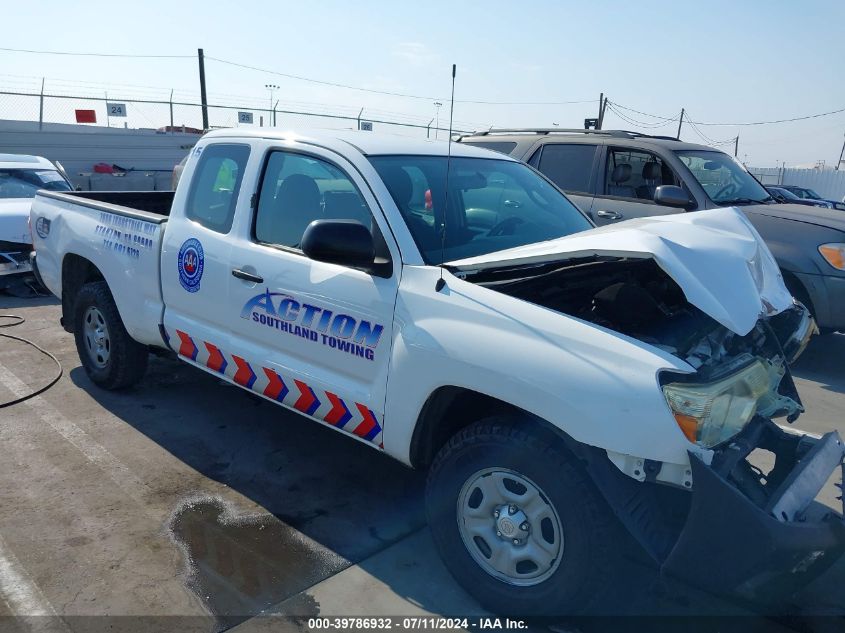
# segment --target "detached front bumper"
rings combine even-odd
[[[33,271],[30,262],[30,250],[22,251],[0,251],[0,286],[12,276],[24,275]]]
[[[733,594],[756,601],[769,602],[793,593],[830,566],[845,552],[845,521],[842,514],[814,500],[836,469],[845,476],[845,445],[835,431],[818,439],[786,432],[770,421],[758,418],[726,446],[717,452],[710,466],[691,454],[693,489],[689,514],[680,535],[662,565],[662,571],[713,592]],[[775,453],[775,465],[768,474],[763,474],[746,459],[757,447]]]

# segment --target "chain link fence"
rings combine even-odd
[[[136,98],[77,96],[67,94],[0,91],[0,119],[46,123],[74,124],[80,122],[79,111],[93,111],[94,120],[87,125],[168,131],[178,131],[184,129],[203,130],[202,104],[173,100],[161,101]],[[449,129],[428,123],[415,122],[401,115],[391,118],[375,113],[370,116],[363,107],[358,115],[304,111],[267,106],[207,104],[209,128],[260,127],[344,129],[365,129],[420,138],[445,138]],[[454,129],[455,133],[473,131],[468,129]]]

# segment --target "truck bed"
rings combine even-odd
[[[54,192],[42,190],[38,195],[65,201],[99,210],[137,218],[148,221],[159,222],[170,215],[171,207],[175,192],[171,191],[90,191],[68,192]]]
[[[162,240],[175,192],[54,192],[39,190],[33,201],[31,211],[31,224],[37,268],[45,286],[65,303],[66,327],[73,327],[73,299],[82,284],[101,279],[107,281],[127,331],[136,341],[152,345],[163,345],[158,325],[161,321],[163,308],[160,285],[160,261]],[[73,273],[63,274],[65,268]]]

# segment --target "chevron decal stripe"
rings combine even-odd
[[[209,353],[209,356],[206,362],[207,367],[224,375],[228,362],[221,352],[220,349],[211,343],[205,342],[204,344]]]
[[[257,377],[248,362],[242,358],[233,354],[232,357],[238,369],[233,378],[235,382],[247,388],[251,389],[255,382]]]
[[[312,415],[321,404],[313,390],[304,382],[295,379],[294,382],[301,395],[294,404],[294,408],[308,415]]]
[[[266,368],[262,368],[269,381],[263,392],[264,395],[279,402],[283,402],[285,397],[289,392],[289,390],[282,378],[274,370]]]
[[[355,428],[353,432],[360,437],[367,440],[371,440],[377,436],[381,431],[381,427],[377,423],[374,412],[361,403],[355,403],[363,418],[361,423]]]
[[[326,391],[325,393],[332,405],[332,409],[325,415],[324,420],[329,423],[339,428],[343,428],[352,417],[351,413],[342,399],[332,392]]]
[[[355,403],[355,408],[350,408],[351,400],[346,400],[329,390],[315,389],[305,382],[294,378],[289,374],[282,375],[274,369],[261,366],[262,378],[258,376],[249,362],[240,356],[228,354],[212,343],[201,341],[208,353],[203,365],[241,386],[261,394],[266,397],[351,435],[356,436],[383,450],[383,429],[379,424],[375,412],[362,403]],[[176,328],[179,341],[178,355],[196,362],[200,351],[195,340],[188,334]],[[286,397],[293,392],[288,386],[292,381],[298,393],[293,404],[285,403]],[[232,377],[226,375],[230,357],[237,369]],[[326,413],[316,414],[324,401],[332,406]],[[170,339],[170,334],[165,330],[165,335]]]
[[[180,340],[180,345],[178,353],[179,355],[187,357],[194,361],[195,361],[199,350],[193,340],[188,334],[177,329],[176,332]]]

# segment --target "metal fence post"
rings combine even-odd
[[[44,88],[45,80],[42,76],[42,82],[41,87],[39,109],[39,130],[41,130],[43,126],[44,99]]]
[[[433,117],[426,127],[427,137],[428,140],[430,137],[430,131],[431,125],[434,121],[435,120]]]
[[[361,128],[361,119],[364,108],[362,107],[357,118],[357,128],[360,132]]]
[[[173,103],[173,88],[171,91],[169,103],[170,117],[170,132],[171,134],[175,133],[174,126]]]

